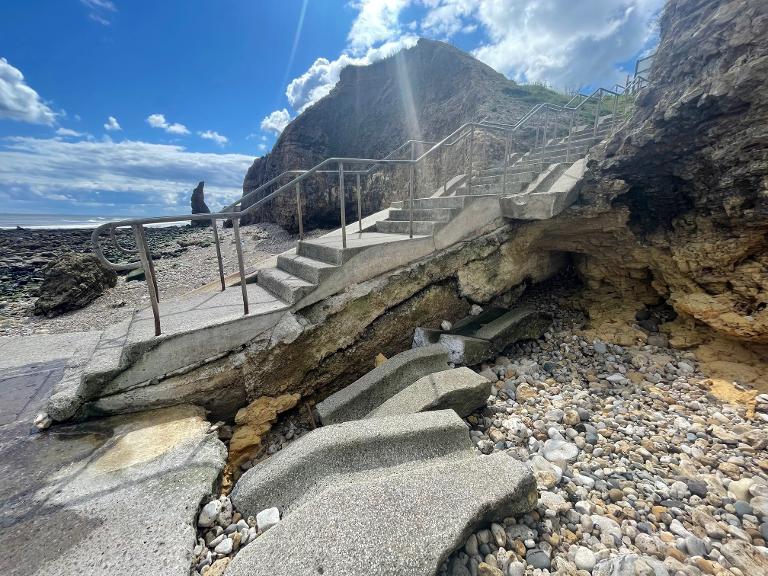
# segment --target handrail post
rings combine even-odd
[[[569,159],[570,153],[571,141],[575,111],[573,108],[570,115],[569,125],[567,138],[566,157],[566,162],[567,164]]]
[[[505,139],[504,160],[503,164],[502,187],[502,197],[506,192],[506,186],[508,166],[510,149],[511,131],[506,133],[505,134]]]
[[[618,106],[618,93],[617,91],[614,95],[614,99],[612,115],[611,126],[611,133],[613,133],[615,128],[616,121],[616,117]]]
[[[545,107],[544,117],[544,121],[542,141],[542,149],[539,155],[539,172],[543,171],[544,166],[544,150],[547,146],[548,142],[547,141],[548,115],[549,109]]]
[[[595,138],[597,134],[599,119],[600,110],[602,102],[603,93],[601,89],[596,108],[595,114],[593,134],[593,138]]]
[[[361,188],[361,180],[360,175],[358,172],[356,175],[356,185],[357,205],[358,219],[359,229],[359,233],[362,234],[362,219]]]
[[[439,165],[440,174],[439,179],[438,186],[442,188],[442,192],[441,196],[446,196],[446,186],[447,186],[445,174],[445,162],[446,148],[445,146],[441,146]]]
[[[474,126],[472,126],[470,130],[469,140],[468,147],[468,180],[467,189],[469,194],[472,194],[473,160],[474,134]]]
[[[221,290],[224,291],[226,287],[225,280],[222,257],[221,252],[220,241],[217,227],[217,223],[215,218],[211,218],[211,222],[213,235],[215,244],[218,267],[221,286]]]
[[[347,246],[346,235],[346,226],[345,203],[344,180],[344,171],[343,162],[338,162],[339,185],[340,207],[340,213],[342,237],[342,245],[345,250]]]
[[[295,191],[297,207],[297,215],[299,234],[299,239],[303,240],[304,236],[303,227],[303,219],[301,205],[301,182],[297,182],[295,186]]]
[[[161,332],[159,308],[159,301],[156,281],[153,276],[154,269],[151,263],[151,259],[142,224],[133,224],[131,227],[133,231],[135,241],[138,251],[138,255],[143,269],[145,273],[145,280],[149,294],[151,307],[154,319],[154,326],[155,336],[159,336]]]
[[[411,161],[409,165],[409,237],[413,239],[413,221],[414,199],[414,185],[415,169],[413,161],[414,157],[414,150],[412,145],[411,150]]]
[[[238,266],[241,288],[243,304],[244,315],[249,315],[249,307],[244,265],[240,232],[240,217],[238,216],[232,219],[235,244],[237,256]]]

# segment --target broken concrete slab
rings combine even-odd
[[[458,334],[441,334],[438,343],[447,350],[450,362],[455,365],[464,365],[469,366],[478,364],[491,358],[494,353],[494,349],[491,343],[487,340],[465,336]]]
[[[474,333],[474,337],[489,340],[497,351],[502,351],[511,344],[518,341],[530,339],[536,339],[542,336],[552,322],[552,316],[548,313],[525,307],[512,310],[483,326]]]
[[[5,575],[44,576],[64,574],[136,574],[188,576],[196,537],[194,523],[200,502],[212,491],[225,460],[226,450],[215,434],[210,433],[203,409],[191,406],[178,407],[54,428],[42,434],[3,440],[0,450],[0,474],[4,480],[0,488],[0,544],[5,552],[0,559],[0,569]],[[45,545],[36,544],[33,535],[45,535]]]
[[[537,501],[535,481],[530,468],[502,452],[488,456],[478,456],[453,462],[427,466],[395,474],[385,474],[367,481],[328,489],[309,499],[276,526],[241,550],[228,567],[226,576],[315,576],[326,573],[336,576],[358,575],[362,571],[369,576],[433,576],[450,553],[464,544],[477,525],[532,510]]]
[[[276,507],[284,512],[297,508],[305,498],[310,498],[328,487],[351,483],[369,476],[377,477],[382,474],[381,469],[415,464],[420,466],[436,459],[453,459],[472,457],[472,445],[466,425],[452,409],[415,415],[401,415],[392,417],[348,422],[318,428],[249,470],[239,479],[232,493],[232,499],[239,511],[245,515],[254,515],[265,508]]]
[[[528,308],[510,310],[494,307],[486,310],[476,316],[469,316],[458,321],[448,330],[444,331],[419,327],[414,331],[413,348],[438,344],[445,348],[449,356],[449,362],[455,365],[475,365],[487,360],[513,343],[521,340],[538,338],[546,331],[552,320],[551,315]]]
[[[424,376],[385,402],[369,414],[366,418],[377,418],[402,414],[413,414],[430,410],[451,409],[464,418],[485,404],[491,392],[491,381],[466,367],[461,367]]]
[[[392,357],[345,388],[317,404],[316,409],[322,423],[327,425],[362,418],[385,401],[424,375],[448,369],[448,354],[442,346],[434,345],[405,351]]]

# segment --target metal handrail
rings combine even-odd
[[[596,135],[604,95],[614,98],[612,122],[616,121],[618,99],[620,95],[634,94],[648,80],[637,73],[635,78],[624,86],[614,86],[615,90],[598,88],[588,95],[577,93],[564,105],[543,102],[534,106],[514,124],[490,121],[487,116],[476,122],[465,123],[438,142],[410,139],[379,159],[344,157],[327,158],[308,170],[287,170],[263,183],[215,213],[181,215],[122,220],[103,224],[94,229],[91,238],[96,256],[107,267],[117,270],[144,268],[155,322],[155,334],[160,336],[159,294],[154,264],[147,244],[144,226],[182,221],[211,221],[217,255],[219,274],[222,290],[226,289],[217,220],[231,220],[233,228],[243,302],[244,315],[249,313],[247,289],[239,227],[241,219],[288,190],[295,190],[297,206],[299,237],[303,240],[303,223],[301,203],[301,185],[309,177],[318,174],[333,174],[339,176],[340,211],[342,246],[346,249],[346,214],[345,177],[353,174],[356,178],[358,229],[362,233],[361,176],[369,177],[373,171],[383,166],[409,166],[409,235],[413,238],[414,176],[416,167],[439,152],[456,145],[464,139],[468,139],[467,172],[468,184],[471,188],[473,168],[473,148],[476,130],[502,133],[505,144],[502,194],[505,190],[512,135],[526,125],[535,128],[534,152],[539,142],[539,132],[542,128],[542,148],[548,145],[547,135],[550,113],[554,115],[552,126],[553,134],[557,134],[559,116],[564,113],[570,116],[566,162],[569,154],[574,117],[588,102],[597,100],[593,130]],[[105,229],[109,231],[113,243],[120,252],[138,256],[138,261],[126,263],[113,263],[104,256],[99,240]],[[121,246],[115,232],[120,227],[131,227],[137,249]],[[245,208],[242,204],[274,185],[278,186]],[[446,186],[445,157],[444,152],[440,164],[440,181]],[[410,158],[392,158],[406,148],[410,148]],[[416,145],[430,146],[416,157]],[[277,184],[287,178],[288,182]]]

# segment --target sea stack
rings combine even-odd
[[[192,214],[209,214],[211,211],[205,202],[204,195],[204,181],[200,181],[192,193],[191,198],[191,202]],[[204,220],[193,220],[191,225],[199,227],[205,227],[210,226],[210,221]]]

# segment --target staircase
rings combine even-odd
[[[241,515],[257,515],[265,509],[277,508],[283,519],[239,552],[227,570],[228,575],[312,576],[323,573],[341,576],[359,574],[361,565],[371,575],[407,574],[411,576],[434,576],[451,552],[462,546],[473,527],[531,511],[538,498],[532,469],[503,452],[483,457],[476,448],[462,417],[484,406],[491,392],[491,381],[467,368],[448,369],[448,353],[440,345],[409,350],[395,356],[317,406],[325,424],[245,472],[236,483],[231,498]]]
[[[329,158],[308,170],[289,170],[265,183],[222,211],[205,215],[172,216],[107,223],[93,230],[94,251],[104,264],[117,270],[145,269],[151,308],[136,312],[130,320],[107,329],[88,363],[71,367],[50,398],[49,414],[55,420],[120,413],[187,402],[211,406],[212,402],[225,402],[215,394],[215,378],[208,389],[190,389],[178,377],[258,341],[270,342],[272,331],[287,313],[298,311],[355,285],[436,253],[460,242],[492,231],[504,224],[504,218],[527,220],[551,218],[575,201],[588,150],[611,132],[619,119],[600,114],[604,93],[613,94],[615,112],[619,94],[600,88],[589,96],[577,95],[566,105],[539,104],[514,125],[484,121],[465,124],[436,144],[417,157],[412,140],[410,158],[400,160],[392,153],[383,159]],[[356,176],[358,206],[361,192],[360,182],[380,168],[395,165],[410,168],[410,194],[383,210],[318,238],[299,240],[298,245],[257,270],[246,273],[239,232],[240,215],[258,209],[279,195],[296,192],[297,214],[301,235],[301,187],[306,179],[322,174],[324,183],[337,174],[339,187],[346,186],[346,176]],[[240,271],[236,278],[226,276],[219,256],[220,292],[200,292],[160,304],[152,257],[144,236],[144,225],[177,222],[181,219],[212,221],[213,238],[219,249],[216,221],[232,221]],[[415,169],[427,169],[427,162],[441,162],[441,186],[436,185],[430,197],[412,196]],[[478,160],[472,146],[477,135],[498,139],[501,132],[507,147],[494,158]],[[108,261],[101,251],[100,236],[108,231],[119,252],[126,253],[134,262],[119,264]],[[577,114],[596,118],[587,125],[575,126],[562,136],[539,142],[538,134],[573,125]],[[466,166],[444,174],[444,160],[449,149],[467,158]],[[120,227],[132,228],[136,250],[118,245],[114,231]],[[537,145],[512,142],[520,127],[536,131]],[[241,210],[242,202],[253,195],[261,199]],[[345,202],[341,202],[341,221],[345,222]],[[227,401],[234,405],[243,400],[234,397]],[[588,113],[585,104],[597,104]]]
[[[589,149],[607,137],[614,126],[613,117],[609,115],[600,118],[596,130],[594,126],[577,126],[570,131],[570,143],[567,135],[561,138],[549,140],[545,145],[523,155],[511,154],[508,159],[508,165],[505,179],[503,160],[490,168],[474,170],[469,194],[497,194],[505,196],[544,192],[576,161],[585,157]]]

